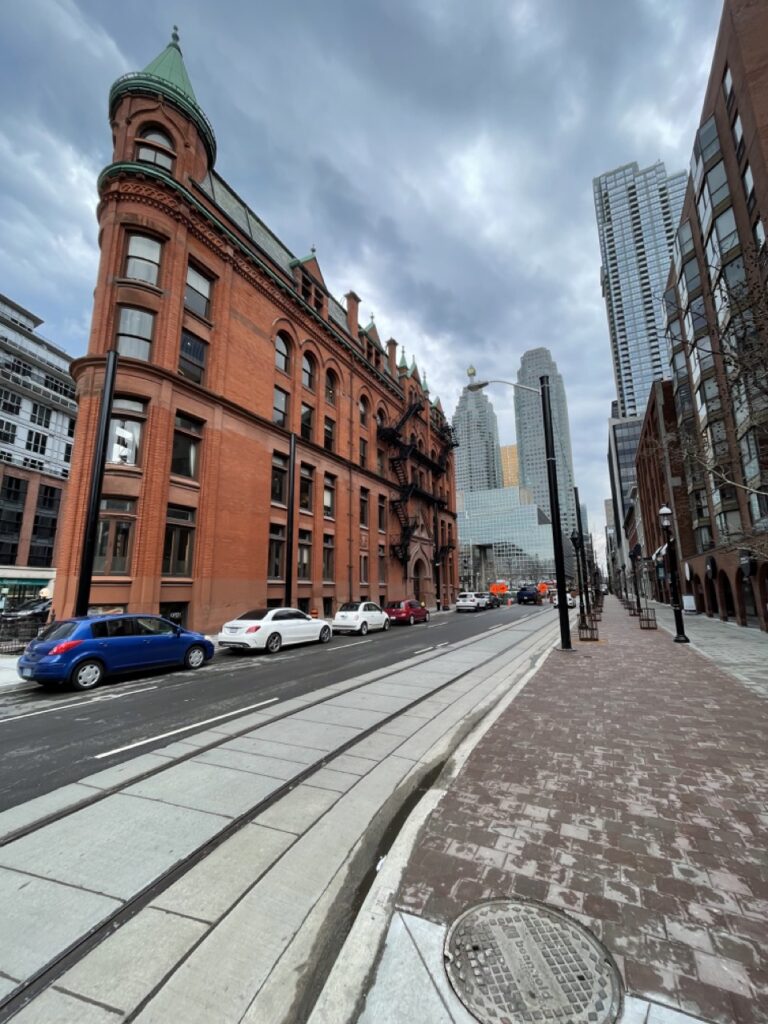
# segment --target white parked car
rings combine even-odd
[[[487,607],[487,601],[484,594],[471,592],[462,592],[458,594],[455,607],[456,612],[465,611],[469,611],[476,612]]]
[[[567,607],[571,608],[575,607],[575,600],[573,596],[568,592],[566,596],[567,602]],[[556,592],[553,601],[555,607],[558,607],[558,598]]]
[[[220,647],[246,650],[265,649],[270,653],[276,653],[285,645],[315,641],[326,643],[332,639],[332,627],[326,620],[313,618],[301,611],[291,608],[252,609],[237,618],[224,624],[216,639]]]
[[[369,630],[388,630],[391,626],[389,615],[381,609],[379,605],[369,601],[355,601],[342,604],[338,610],[331,624],[334,632],[356,632],[363,636],[367,634]]]

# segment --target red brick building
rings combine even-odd
[[[676,446],[683,459],[688,502],[675,502],[676,525],[680,541],[681,569],[700,612],[768,629],[768,249],[765,236],[768,219],[768,65],[765,42],[768,37],[768,4],[751,0],[726,0],[692,157],[691,169],[665,297],[676,416]]]
[[[343,307],[327,290],[316,253],[297,259],[214,171],[216,144],[213,129],[197,103],[175,37],[145,71],[122,76],[109,93],[114,160],[99,176],[100,261],[88,355],[73,364],[79,407],[70,497],[64,522],[55,612],[60,616],[73,610],[107,350],[116,348],[119,355],[90,606],[159,611],[207,632],[252,606],[289,604],[327,616],[344,600],[362,598],[383,601],[414,596],[430,605],[452,601],[456,587],[453,437],[438,400],[433,402],[415,364],[396,363],[397,342],[382,343],[375,325],[358,326],[358,297],[350,291]]]

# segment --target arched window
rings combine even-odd
[[[380,407],[377,412],[376,417],[376,422],[378,427],[382,427],[386,425],[386,413],[384,409]]]
[[[281,332],[276,336],[275,343],[275,364],[277,369],[285,373],[289,373],[290,369],[290,346],[287,338]]]
[[[172,140],[168,134],[156,126],[147,126],[140,133],[136,156],[138,161],[154,164],[168,170],[172,170],[175,156],[175,150]]]
[[[367,398],[363,395],[359,398],[359,422],[362,427],[367,427],[369,416],[369,403]]]
[[[333,370],[327,370],[325,381],[325,397],[328,404],[335,406],[338,392],[338,378]]]
[[[309,390],[315,390],[316,365],[314,357],[307,353],[303,356],[302,363],[302,385]]]

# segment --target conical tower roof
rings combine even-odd
[[[137,93],[154,96],[161,95],[171,102],[186,116],[195,123],[208,152],[211,167],[215,161],[216,143],[212,125],[198,104],[183,58],[179,43],[178,29],[174,26],[171,40],[164,50],[141,71],[128,73],[117,80],[110,90],[109,106],[111,117],[119,99],[126,94]]]
[[[198,105],[192,85],[185,67],[179,44],[178,29],[174,26],[171,41],[161,53],[144,68],[143,74],[153,76],[163,80],[177,90],[184,94],[193,104]]]

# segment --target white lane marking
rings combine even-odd
[[[203,726],[227,718],[276,702],[280,699],[276,697],[240,709],[204,720],[173,730],[118,748],[97,755],[93,755],[93,759],[101,759],[171,736]]]
[[[353,642],[354,643],[345,644],[343,650],[353,646],[357,646],[361,644],[370,643],[372,640],[364,639],[366,640],[361,640]],[[330,648],[325,648],[328,649]]]
[[[131,696],[135,693],[139,693],[157,689],[156,685],[137,690],[116,694],[107,694],[89,700],[66,704],[59,705],[45,709],[26,713],[19,715],[0,719],[0,725],[9,722],[54,712],[66,711],[72,708],[95,705],[94,704],[121,698]]]
[[[422,653],[425,653],[434,649],[434,648],[435,647],[431,646],[426,648],[414,651],[412,655],[418,655]]]
[[[436,623],[429,623],[427,628],[438,628],[444,626],[448,624],[447,620],[442,622]]]
[[[436,649],[450,645],[450,642],[443,642],[441,643],[436,645]]]

